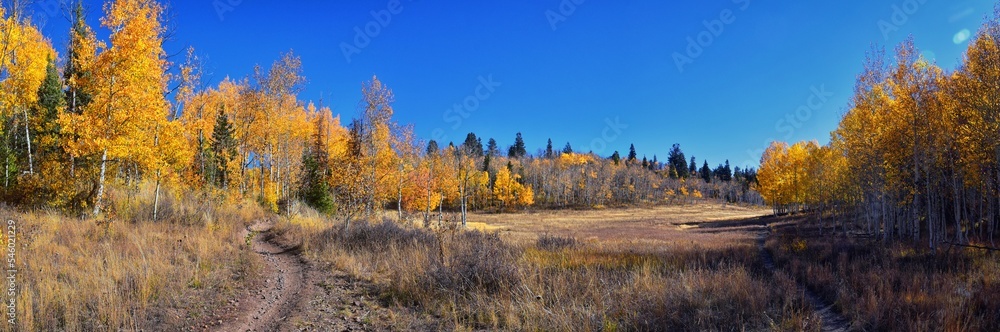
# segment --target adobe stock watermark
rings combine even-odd
[[[17,314],[17,304],[16,300],[17,290],[16,248],[16,237],[17,231],[16,222],[12,220],[8,220],[5,234],[7,235],[6,252],[7,261],[6,268],[6,292],[7,300],[5,300],[7,321],[9,325],[15,325]]]
[[[611,143],[615,142],[620,135],[629,127],[627,124],[622,123],[619,117],[615,117],[614,119],[608,118],[605,119],[605,126],[602,130],[600,136],[593,139],[590,143],[590,150],[594,153],[600,155],[604,152]]]
[[[900,31],[900,27],[908,23],[910,18],[918,12],[919,10],[928,0],[905,0],[901,3],[891,5],[892,13],[888,20],[882,19],[877,22],[878,27],[883,36],[884,40],[889,40],[891,32]]]
[[[339,47],[347,62],[351,64],[353,56],[359,54],[370,45],[372,41],[376,38],[390,25],[393,20],[394,16],[398,15],[403,12],[404,8],[403,3],[399,0],[389,0],[384,9],[370,11],[370,15],[372,19],[362,26],[355,26],[353,30],[355,34],[351,43],[345,42],[341,42]],[[411,2],[414,0],[405,0]]]
[[[812,119],[814,113],[823,109],[830,100],[834,93],[827,90],[824,83],[818,86],[814,85],[810,87],[810,94],[806,99],[804,103],[791,112],[785,114],[784,117],[778,119],[774,126],[776,132],[783,135],[783,141],[791,140],[797,129],[802,128],[805,123]],[[763,147],[753,148],[747,150],[749,159],[743,162],[745,166],[760,164],[758,159],[754,159],[760,157],[771,142],[776,141],[774,138],[770,138],[764,142]]]
[[[453,104],[451,108],[445,110],[442,115],[444,122],[450,124],[451,131],[455,131],[459,129],[464,121],[472,116],[474,112],[478,111],[482,103],[492,97],[498,88],[502,86],[502,82],[495,81],[492,74],[484,76],[480,75],[477,79],[478,85],[474,88],[473,93],[466,96],[461,102]],[[439,127],[433,130],[431,135],[433,139],[439,142],[444,142],[448,138],[444,129]]]
[[[717,18],[703,21],[704,30],[693,36],[688,36],[686,39],[688,43],[683,53],[675,51],[672,55],[673,60],[677,68],[678,72],[683,73],[686,66],[693,64],[697,58],[704,54],[705,50],[712,46],[717,39],[726,31],[726,27],[735,23],[737,19],[736,12],[732,9],[728,8],[721,10]],[[731,0],[733,4],[737,5],[736,9],[741,12],[746,11],[750,5],[750,0]]]
[[[544,14],[550,26],[552,31],[556,31],[560,24],[564,23],[571,16],[575,13],[578,7],[586,2],[588,0],[562,0],[555,9],[546,10]]]
[[[225,14],[233,11],[242,4],[243,0],[215,0],[211,3],[217,14],[219,21],[225,21]]]

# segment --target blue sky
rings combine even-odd
[[[179,53],[190,44],[206,62],[206,79],[212,86],[226,77],[241,78],[251,73],[254,64],[268,65],[289,49],[301,56],[308,83],[300,99],[323,100],[346,119],[356,113],[362,82],[376,75],[396,92],[396,120],[413,124],[420,138],[461,142],[468,132],[495,138],[502,147],[512,144],[516,132],[522,132],[531,153],[543,147],[549,137],[559,149],[569,140],[576,150],[590,150],[606,156],[618,149],[624,155],[633,142],[640,155],[665,157],[672,143],[680,143],[685,153],[713,166],[729,159],[734,166],[756,165],[764,146],[772,139],[794,141],[816,139],[825,144],[846,108],[865,54],[875,44],[891,50],[911,33],[921,51],[947,69],[955,68],[967,45],[961,30],[976,31],[995,3],[984,0],[783,1],[737,0],[695,1],[518,0],[514,1],[292,1],[208,0],[170,2],[171,39],[165,46],[169,54]],[[36,19],[61,52],[65,48],[66,18],[50,9],[59,0],[42,0],[33,5]],[[85,0],[93,25],[98,25],[101,3]]]

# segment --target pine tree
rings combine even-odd
[[[497,143],[494,138],[490,138],[488,142],[486,150],[486,154],[492,156],[492,157],[496,157],[500,155],[500,151]]]
[[[50,58],[46,70],[46,76],[38,92],[38,103],[36,107],[33,111],[34,120],[32,124],[33,139],[39,155],[54,154],[59,148],[60,128],[57,122],[59,114],[65,104],[62,88],[62,82],[55,64],[55,60]],[[43,155],[40,159],[45,159]]]
[[[697,173],[697,167],[696,160],[694,156],[692,156],[690,161],[689,166],[688,172],[689,176],[695,176]]]
[[[228,188],[230,181],[230,171],[229,166],[230,162],[236,158],[236,142],[233,136],[233,128],[224,110],[219,112],[212,132],[211,157],[214,161],[212,164],[211,181],[220,188]]]
[[[618,151],[614,151],[614,152],[610,158],[614,163],[615,165],[619,165],[621,159],[620,155]]]
[[[677,174],[676,176],[680,178],[686,178],[690,176],[687,161],[681,149],[679,144],[673,144],[668,156],[668,162],[672,168],[676,170]]]
[[[547,142],[545,153],[545,158],[552,158],[556,157],[554,152],[551,138],[549,138]]]
[[[37,103],[30,108],[29,123],[31,144],[33,150],[36,176],[30,178],[24,190],[32,192],[26,201],[40,205],[58,206],[67,202],[59,200],[58,195],[72,194],[73,186],[68,185],[66,178],[67,164],[63,162],[61,144],[61,130],[57,120],[59,115],[64,109],[64,94],[62,90],[62,82],[53,59],[50,56],[46,70],[45,77],[37,92]]]
[[[730,166],[730,165],[728,158],[725,162],[722,175],[722,180],[726,182],[728,182],[732,180],[733,176],[733,172]]]
[[[637,160],[637,156],[634,144],[630,144],[629,152],[627,160],[627,162],[632,163],[636,161]]]
[[[300,186],[300,193],[304,202],[318,211],[325,214],[332,213],[335,209],[329,181],[331,174],[329,157],[326,146],[326,126],[325,117],[317,115],[312,145],[309,150],[303,154],[302,173],[302,180]],[[220,121],[226,121],[224,114],[220,112]]]
[[[482,167],[482,171],[487,172],[490,170],[490,167],[492,159],[492,155],[487,153],[484,157],[483,165]]]
[[[708,165],[707,160],[706,160],[700,170],[700,175],[703,180],[707,183],[711,183],[712,172]]]
[[[428,155],[435,154],[439,151],[438,143],[434,140],[430,140],[427,145],[426,152]]]
[[[68,55],[63,73],[67,87],[65,93],[67,112],[78,114],[82,113],[82,108],[89,104],[93,98],[93,94],[86,82],[91,79],[92,73],[89,68],[94,60],[97,44],[94,34],[86,22],[82,0],[77,0],[70,19],[73,21],[70,33]]]
[[[473,133],[470,132],[467,136],[465,140],[462,145],[463,152],[468,153],[472,156],[477,157],[482,157],[484,154],[482,143],[480,139]]]
[[[568,141],[562,151],[563,154],[569,154],[573,153],[573,150],[570,143]]]
[[[524,158],[527,154],[525,144],[522,137],[522,135],[519,131],[516,135],[515,142],[509,149],[508,153],[508,157],[516,159]]]

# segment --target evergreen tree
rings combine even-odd
[[[628,155],[627,162],[631,163],[636,161],[637,160],[637,156],[634,144],[630,144],[629,154]]]
[[[430,155],[437,153],[439,149],[438,144],[435,140],[430,140],[427,145],[426,152],[429,156]]]
[[[726,182],[728,182],[732,180],[733,174],[731,167],[730,169],[730,164],[728,158],[725,162],[723,170],[721,179]]]
[[[651,171],[655,171],[658,170],[658,165],[659,163],[655,154],[651,162],[650,163],[649,168]]]
[[[516,135],[515,142],[509,149],[508,153],[508,157],[518,159],[525,157],[527,155],[526,148],[525,144],[522,137],[522,135],[519,131]]]
[[[692,156],[689,165],[689,176],[695,176],[697,173],[697,167],[696,160],[694,156]]]
[[[573,150],[570,143],[568,141],[562,151],[563,154],[569,154],[573,153]]]
[[[707,160],[706,160],[700,170],[700,175],[703,180],[707,183],[711,183],[712,172],[708,165]]]
[[[486,154],[490,156],[495,157],[500,155],[500,151],[498,147],[497,143],[494,138],[490,138],[487,145]]]
[[[614,151],[614,152],[610,158],[614,163],[615,165],[619,165],[621,159],[620,155],[618,151]]]
[[[331,175],[329,156],[325,147],[325,142],[326,138],[322,135],[326,132],[325,128],[326,124],[323,117],[317,117],[316,124],[316,129],[310,149],[303,154],[302,173],[302,181],[300,189],[300,193],[304,202],[315,209],[319,212],[326,214],[332,213],[335,209],[329,181]]]
[[[552,158],[556,157],[554,152],[551,138],[549,138],[547,142],[545,153],[545,158]]]
[[[648,168],[649,166],[649,164],[646,157],[644,156],[642,160],[641,165],[644,168]]]
[[[712,172],[713,173],[713,177],[721,181],[725,181],[725,168],[723,164],[719,164]]]
[[[214,161],[213,169],[214,183],[222,188],[227,188],[229,183],[229,165],[230,161],[236,158],[237,153],[236,148],[237,144],[233,134],[232,124],[229,122],[228,117],[224,111],[220,111],[213,129],[212,138],[211,154]]]
[[[90,77],[91,73],[81,68],[85,59],[93,56],[93,50],[88,51],[92,54],[87,54],[85,43],[92,40],[95,36],[86,22],[82,0],[77,0],[71,15],[72,24],[67,52],[68,56],[63,74],[68,87],[65,91],[65,95],[67,108],[67,112],[78,114],[82,113],[81,108],[89,104],[93,97],[93,93],[84,88],[82,82]]]
[[[470,154],[470,156],[478,157],[482,157],[484,154],[483,148],[481,140],[475,134],[470,132],[467,136],[465,140],[462,145],[462,150],[465,152]]]
[[[32,130],[33,147],[40,157],[40,159],[46,159],[45,155],[56,153],[59,148],[60,130],[57,122],[59,114],[65,102],[62,84],[54,59],[50,58],[46,70],[46,75],[38,92],[38,102],[36,106],[32,108],[33,117]]]
[[[677,173],[677,177],[682,178],[686,178],[690,176],[689,169],[686,158],[684,154],[680,148],[680,144],[673,144],[668,156],[668,162],[671,166]]]

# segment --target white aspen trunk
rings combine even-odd
[[[26,108],[22,108],[25,120],[24,129],[25,127],[25,138],[27,146],[27,150],[29,165],[29,174],[33,175],[33,160],[31,144],[29,126],[29,120]]]
[[[153,212],[153,216],[152,221],[156,221],[158,217],[158,205],[160,194],[161,181],[160,170],[157,170],[156,175],[156,180],[154,196]]]
[[[465,193],[463,192],[462,196],[461,209],[462,217],[461,215],[462,228],[468,227],[467,226],[467,198]]]
[[[99,179],[98,190],[93,210],[93,216],[96,218],[99,214],[101,210],[102,200],[103,193],[105,188],[105,184],[107,157],[107,148],[105,148],[102,153],[101,164]]]
[[[398,222],[403,223],[402,200],[403,176],[404,168],[404,164],[400,163],[399,167],[399,171],[397,193],[397,204]]]

